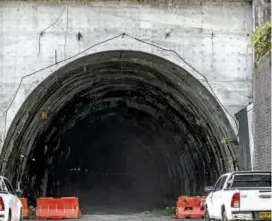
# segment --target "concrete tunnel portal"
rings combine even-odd
[[[2,171],[15,183],[20,181],[25,195],[34,198],[41,196],[78,196],[83,211],[97,211],[107,206],[114,211],[120,208],[143,210],[173,205],[178,196],[184,194],[202,194],[204,186],[212,184],[221,172],[232,170],[236,167],[233,144],[221,144],[222,137],[233,137],[233,130],[224,112],[212,94],[194,77],[182,68],[169,61],[151,54],[135,51],[107,51],[97,53],[80,58],[64,66],[48,77],[30,94],[16,115],[10,127],[1,153]],[[42,119],[41,114],[44,110],[48,114],[47,119]]]

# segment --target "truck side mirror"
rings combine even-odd
[[[19,196],[23,194],[22,190],[18,189],[15,191],[18,196]]]
[[[214,190],[213,186],[206,186],[204,189],[205,192],[208,193],[212,192]]]

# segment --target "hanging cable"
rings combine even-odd
[[[46,70],[55,66],[57,65],[54,63],[50,65],[49,65],[31,73],[23,76],[20,80],[19,85],[17,88],[13,97],[10,104],[9,103],[8,107],[5,112],[4,132],[3,136],[5,140],[6,133],[7,115],[8,112],[14,102],[15,99],[19,91],[23,81],[26,78],[34,75],[42,71]],[[60,61],[57,63],[59,64],[63,63],[80,55],[97,46],[113,40],[117,38],[118,38],[124,34],[120,34],[118,35],[103,41],[97,43],[74,55]]]
[[[64,58],[66,58],[66,49],[67,39],[69,24],[69,19],[68,4],[66,7],[66,28],[65,35],[64,50]]]
[[[208,87],[215,98],[216,100],[225,111],[234,121],[238,131],[239,127],[237,121],[230,113],[218,98],[207,78],[201,73],[197,70],[191,65],[178,53],[175,50],[164,48],[155,44],[145,41],[131,35],[125,33],[121,33],[121,34],[115,36],[99,42],[89,47],[88,47],[82,51],[62,60],[58,62],[58,64],[63,63],[76,57],[99,45],[101,45],[111,41],[120,37],[124,38],[126,36],[137,41],[157,48],[161,50],[173,53],[182,61],[194,71],[204,79],[207,84]],[[22,83],[25,78],[29,77],[47,69],[55,66],[57,64],[53,64],[49,65],[31,73],[21,77],[20,82],[12,99],[5,112],[4,133],[4,140],[6,136],[7,115],[7,114],[13,103],[18,93]],[[55,24],[51,24],[50,26],[45,29],[46,30]],[[60,18],[62,14],[63,13],[61,13]]]
[[[209,88],[219,104],[234,121],[236,125],[236,126],[238,130],[238,124],[236,120],[230,113],[218,98],[209,82],[207,78],[186,61],[181,55],[174,50],[165,48],[162,47],[146,41],[144,41],[140,39],[127,34],[124,34],[127,36],[145,44],[147,44],[149,45],[165,51],[174,53],[176,55],[187,65],[194,71],[202,77],[204,77],[203,78],[207,84]]]
[[[45,33],[48,29],[52,27],[59,21],[63,14],[65,9],[65,7],[64,7],[61,12],[58,18],[51,24],[40,32],[38,40],[38,57],[40,54],[40,46],[41,38]],[[68,12],[68,7],[67,10]]]

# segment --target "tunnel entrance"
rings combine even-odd
[[[107,206],[107,211],[142,210],[174,205],[177,197],[184,194],[203,194],[203,186],[212,184],[220,173],[235,169],[235,157],[233,144],[220,142],[224,138],[233,136],[233,131],[223,111],[217,101],[201,83],[185,70],[165,59],[149,54],[137,51],[106,51],[86,56],[70,63],[49,76],[29,95],[14,119],[6,137],[0,159],[3,163],[1,169],[14,183],[20,181],[26,195],[33,198],[41,196],[78,196],[83,211],[104,211]],[[47,119],[42,118],[42,113],[47,113]]]

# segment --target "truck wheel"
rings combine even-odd
[[[22,209],[21,210],[19,220],[20,221],[22,221],[23,220],[23,216]]]
[[[11,221],[12,219],[11,209],[10,211],[9,209],[8,217],[8,221]]]
[[[223,211],[222,220],[223,221],[228,221],[227,216],[225,211]]]

